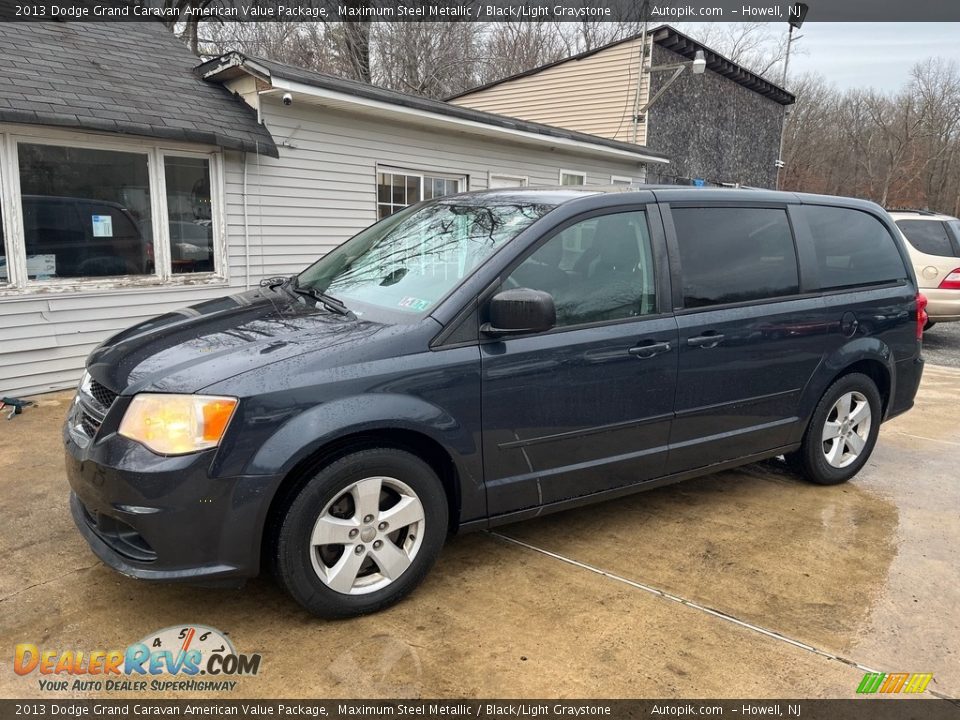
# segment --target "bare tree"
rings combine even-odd
[[[461,22],[407,22],[403,23],[379,23],[374,26],[373,39],[373,51],[375,60],[374,81],[383,86],[430,97],[443,98],[475,86],[478,82],[478,68],[488,61],[484,54],[482,27],[475,23]]]
[[[560,34],[555,31],[552,24],[532,21],[520,21],[516,22],[492,23],[488,26],[484,43],[486,56],[490,59],[478,69],[479,79],[481,83],[497,80],[522,71],[555,61],[568,56],[567,44]]]
[[[836,150],[836,116],[837,92],[819,75],[808,74],[797,79],[791,85],[797,99],[796,103],[791,109],[784,131],[784,154],[785,168],[782,179],[784,187],[798,188],[803,187],[812,192],[829,193],[833,191],[832,177],[838,167],[831,157]]]
[[[251,56],[260,57],[320,72],[369,82],[370,78],[363,78],[364,66],[369,73],[370,62],[356,46],[356,38],[345,23],[293,22],[240,23],[206,23],[201,26],[203,35],[199,44],[201,55],[215,56],[233,49]]]
[[[909,89],[917,98],[923,120],[922,153],[926,160],[922,177],[924,200],[932,206],[942,208],[956,214],[960,211],[960,68],[956,62],[932,58],[918,64],[912,69]]]
[[[345,58],[351,67],[351,76],[355,79],[368,83],[372,81],[371,62],[371,22],[367,20],[354,20],[341,23],[340,27],[343,33],[343,45],[345,53]],[[363,5],[363,0],[346,0],[346,5],[359,7]]]
[[[572,55],[582,52],[587,52],[624,39],[640,34],[642,30],[642,22],[610,22],[585,19],[575,23],[556,23],[557,31],[566,43],[566,55]]]
[[[931,59],[914,66],[909,84],[897,92],[885,93],[857,89],[840,92],[817,77],[803,76],[793,84],[798,98],[785,131],[783,188],[866,197],[887,206],[906,207],[928,207],[956,215],[960,209],[960,70],[955,63]]]
[[[779,82],[778,72],[785,58],[787,38],[786,30],[779,30],[780,24],[757,22],[746,22],[742,23],[713,23],[691,27],[690,34],[698,40],[734,62],[761,76],[774,79]],[[802,53],[804,49],[793,46],[791,53]]]

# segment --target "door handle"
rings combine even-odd
[[[720,344],[724,339],[724,335],[716,333],[705,333],[704,335],[692,337],[687,339],[687,345],[693,347],[701,347],[707,349],[713,348]]]
[[[628,353],[642,359],[651,358],[659,354],[671,351],[671,344],[668,342],[656,342],[654,343],[642,344],[629,348]]]

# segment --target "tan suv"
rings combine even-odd
[[[936,322],[960,321],[960,220],[954,217],[921,210],[896,210],[889,213],[907,240],[907,245],[916,274],[920,290],[928,299],[927,312],[929,316],[928,329]]]

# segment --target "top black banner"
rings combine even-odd
[[[960,1],[951,0],[810,0],[804,9],[801,4],[763,0],[714,0],[705,2],[613,0],[365,0],[36,0],[0,0],[0,22],[67,21],[161,21],[168,24],[195,21],[238,22],[319,21],[448,22],[530,21],[551,22],[636,22],[646,20],[653,24],[683,22],[736,22],[751,21],[784,22],[939,22],[960,21]]]

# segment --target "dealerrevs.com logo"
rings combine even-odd
[[[238,681],[227,678],[258,675],[262,655],[238,653],[229,639],[221,631],[202,625],[183,625],[164,628],[121,650],[64,650],[42,649],[32,642],[15,645],[14,672],[21,676],[39,675],[38,686],[45,691],[191,691],[229,691],[235,689]]]

